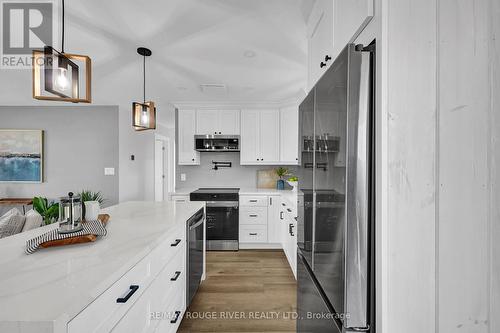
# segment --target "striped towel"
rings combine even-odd
[[[82,222],[83,230],[74,233],[64,234],[58,234],[58,228],[54,229],[36,237],[26,241],[26,254],[31,254],[35,252],[39,247],[43,243],[48,241],[59,240],[73,237],[78,236],[90,235],[90,234],[98,236],[105,236],[107,233],[106,229],[101,221],[97,220],[90,221]]]

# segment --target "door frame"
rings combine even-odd
[[[175,163],[174,152],[172,148],[171,140],[167,137],[159,134],[155,134],[154,141],[154,161],[153,165],[154,179],[154,197],[155,201],[157,200],[156,195],[156,190],[159,182],[157,178],[156,169],[156,163],[159,158],[163,158],[163,174],[165,177],[162,182],[163,186],[163,201],[167,201],[170,193],[172,193],[175,187]],[[163,141],[163,152],[160,157],[156,152],[156,141]]]

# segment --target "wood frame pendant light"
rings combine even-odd
[[[65,32],[65,1],[61,0],[62,6],[62,29],[61,52],[59,52],[51,46],[45,46],[43,50],[33,50],[32,79],[32,94],[34,99],[80,103],[91,103],[91,60],[88,56],[75,54],[69,54],[64,52]]]
[[[145,68],[146,58],[152,55],[152,51],[148,49],[143,47],[139,47],[136,52],[143,57],[143,102],[132,102],[132,125],[135,131],[153,130],[156,129],[156,109],[154,101],[146,101],[146,72]]]

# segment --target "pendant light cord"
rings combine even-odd
[[[146,83],[145,65],[145,62],[146,56],[143,56],[143,101],[144,105],[146,101],[145,99]]]
[[[61,50],[62,52],[60,53],[64,53],[64,49],[65,33],[65,2],[66,1],[62,0],[62,35]]]

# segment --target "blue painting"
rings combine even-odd
[[[43,130],[0,130],[0,182],[42,182],[43,178]]]

